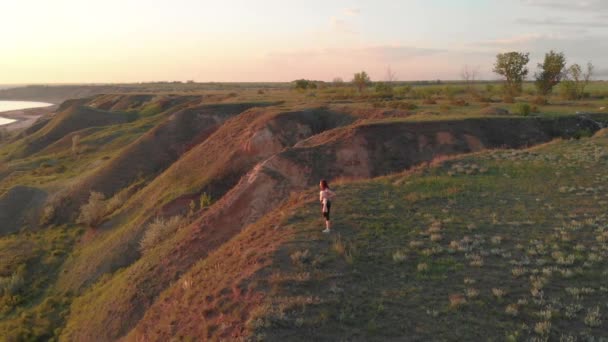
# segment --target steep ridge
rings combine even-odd
[[[70,259],[65,266],[66,271],[59,280],[59,288],[72,291],[78,291],[101,275],[129,264],[139,256],[137,246],[148,221],[160,214],[173,214],[188,209],[188,202],[199,193],[210,189],[207,185],[213,182],[221,183],[226,191],[255,163],[273,153],[264,149],[254,151],[245,149],[250,139],[255,136],[257,131],[266,129],[266,125],[275,126],[283,116],[295,121],[320,116],[319,122],[323,122],[324,113],[312,111],[298,115],[289,115],[277,109],[269,108],[253,108],[227,121],[205,141],[190,150],[175,163],[129,200],[115,218],[106,224],[107,229],[103,230],[95,240],[87,242],[78,258]],[[212,104],[212,111],[225,110],[229,107]],[[223,195],[216,186],[213,194],[219,196]],[[293,129],[298,129],[299,125],[291,125]],[[346,121],[347,117],[335,115]],[[296,140],[286,142],[293,144]],[[290,132],[286,128],[285,135]]]
[[[221,193],[221,189],[230,189],[232,181],[238,181],[235,171],[243,174],[259,161],[302,139],[325,130],[352,122],[353,118],[340,113],[334,113],[321,108],[286,112],[276,109],[253,109],[227,122],[205,142],[189,152],[174,165],[138,195],[155,200],[152,190],[160,194],[170,189],[162,187],[168,184],[179,189],[180,184],[188,186],[183,189],[193,188],[191,181],[196,180],[195,188],[200,186],[207,190],[211,181],[218,182],[213,193]],[[181,265],[162,274],[143,289],[133,288],[131,284],[140,283],[140,278],[146,278],[153,274],[141,271],[151,262],[159,266],[156,252],[148,254],[124,271],[132,274],[134,280],[127,283],[123,282],[124,278],[114,278],[106,286],[123,288],[124,296],[116,299],[138,305],[124,305],[125,312],[116,312],[110,317],[99,311],[99,323],[117,325],[115,329],[106,331],[108,340],[126,333],[126,328],[135,324],[150,300],[144,298],[152,298],[162,290],[174,277],[203,256],[210,250],[225,241],[223,236],[210,236],[208,248],[201,248],[188,254]],[[130,224],[87,247],[77,260],[69,261],[65,268],[69,274],[78,274],[84,280],[99,276],[103,270],[109,271],[134,260],[138,255],[136,246],[145,227],[142,221],[137,224]],[[60,287],[77,291],[83,283],[74,281],[73,276],[58,281]],[[78,331],[70,332],[71,338],[88,338],[98,333],[93,326],[87,331]],[[246,207],[245,198],[231,191],[227,197],[240,201],[241,205]],[[212,221],[218,219],[216,206],[212,206],[205,217],[210,216]],[[107,302],[100,301],[89,306],[100,305],[106,306]],[[228,229],[226,237],[232,236],[233,232]],[[96,286],[92,293],[101,290]],[[242,215],[235,212],[234,218]],[[229,214],[226,218],[230,220],[233,215]],[[76,313],[74,317],[84,317]],[[225,201],[224,197],[219,201]]]
[[[41,128],[25,138],[14,143],[13,146],[8,146],[14,151],[7,157],[10,159],[23,158],[35,153],[72,132],[87,128],[98,126],[106,126],[124,123],[134,120],[135,117],[126,113],[112,112],[95,109],[86,105],[88,101],[87,99],[79,100],[66,101],[58,110],[52,119]]]
[[[606,256],[604,224],[608,219],[594,197],[580,194],[585,188],[606,200],[602,185],[607,177],[606,133],[588,139],[559,141],[525,150],[495,150],[460,156],[409,172],[370,180],[362,180],[338,186],[336,233],[328,237],[321,235],[315,189],[308,190],[272,211],[195,265],[158,298],[125,341],[199,338],[213,340],[324,341],[341,340],[473,340],[511,336],[534,339],[539,335],[532,329],[521,329],[522,323],[538,322],[538,311],[546,302],[532,304],[535,294],[528,291],[531,277],[514,275],[510,265],[518,260],[545,260],[546,269],[578,269],[580,276],[570,277],[555,275],[544,289],[544,299],[552,303],[568,303],[572,298],[568,285],[596,287],[601,283],[607,260],[600,259],[600,264],[581,268],[583,257],[571,266],[530,252],[533,245],[548,244],[555,254],[580,243]],[[552,318],[551,340],[566,332],[581,336],[606,337],[605,325],[572,324],[573,317],[561,316]],[[459,308],[449,304],[453,295],[465,292],[466,287],[481,290],[479,297],[467,295]],[[605,296],[604,292],[588,290],[590,298],[575,301],[594,308]],[[505,320],[505,306],[519,300],[517,320]],[[482,168],[478,173],[453,172],[464,165]],[[483,256],[484,265],[470,264],[470,254]],[[489,291],[494,288],[506,290],[507,295],[499,300]],[[577,228],[564,228],[564,219],[575,224]],[[567,240],[563,241],[558,229],[568,231]],[[558,171],[560,177],[547,177]],[[432,239],[431,228],[439,239]],[[440,311],[434,316],[430,310]],[[533,223],[523,224],[529,218]]]
[[[178,107],[170,107],[174,113],[169,114],[168,118],[125,148],[115,157],[109,161],[106,165],[76,184],[71,190],[64,195],[66,199],[62,204],[59,217],[64,220],[73,219],[79,207],[87,200],[90,193],[94,191],[103,193],[108,198],[123,188],[128,186],[139,178],[152,178],[169,166],[193,144],[203,141],[213,133],[225,120],[250,108],[265,104],[249,103],[206,105],[190,106],[184,109]],[[128,101],[134,101],[138,105],[145,105],[145,99],[128,97]],[[127,106],[124,98],[111,108]]]
[[[191,225],[182,229],[173,237],[104,284],[97,287],[75,301],[64,337],[71,339],[86,339],[95,336],[112,339],[122,336],[130,330],[157,295],[181,274],[187,271],[191,266],[276,207],[293,193],[311,187],[322,177],[347,177],[362,178],[397,172],[438,157],[500,147],[521,147],[544,142],[559,136],[567,136],[582,128],[597,129],[587,126],[579,117],[566,117],[553,119],[523,118],[475,119],[457,121],[365,123],[333,130],[315,136],[260,163],[239,181],[239,183]],[[94,317],[94,323],[83,324],[79,317]],[[103,296],[109,290],[116,294],[110,301]]]

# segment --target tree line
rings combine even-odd
[[[575,63],[568,66],[564,53],[552,51],[545,54],[544,61],[537,65],[538,70],[534,75],[534,84],[539,96],[549,96],[556,86],[560,85],[561,94],[566,98],[572,100],[577,100],[586,96],[585,90],[594,75],[595,66],[589,61],[585,67]],[[506,101],[511,102],[515,96],[521,94],[524,82],[529,74],[528,65],[530,61],[529,53],[513,51],[497,54],[492,71],[503,79],[503,93]],[[359,92],[363,92],[366,88],[372,85],[371,77],[364,71],[354,73],[351,83]],[[396,74],[388,67],[385,81],[375,82],[375,91],[383,93],[390,92],[394,83],[397,79]],[[460,76],[468,88],[472,89],[474,84],[477,80],[479,72],[478,68],[472,68],[464,66]],[[321,88],[327,86],[326,82],[301,79],[293,82],[295,89],[301,90]],[[335,86],[342,86],[346,83],[340,78],[335,78],[332,83]]]
[[[563,52],[556,52],[552,50],[546,54],[543,63],[538,63],[538,70],[534,76],[534,83],[538,94],[544,96],[550,95],[556,85],[561,83],[562,91],[566,98],[574,100],[583,98],[585,95],[585,90],[593,75],[595,67],[592,63],[588,62],[585,69],[578,64],[574,64],[567,66],[566,58]],[[521,93],[523,83],[529,73],[528,66],[529,60],[529,53],[514,52],[501,53],[497,55],[493,70],[493,72],[503,77],[505,82],[504,87],[505,97],[513,97]]]

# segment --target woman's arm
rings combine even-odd
[[[335,197],[336,195],[336,193],[329,189],[327,190],[328,192],[328,197],[331,198]]]

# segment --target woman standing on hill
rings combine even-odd
[[[326,180],[321,180],[320,185],[320,189],[319,198],[322,205],[322,214],[325,219],[326,225],[326,229],[321,232],[325,233],[330,233],[330,219],[331,201],[330,199],[334,197],[335,193],[331,191]]]

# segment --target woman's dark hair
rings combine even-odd
[[[321,190],[329,189],[328,183],[325,179],[321,180],[320,184]]]

